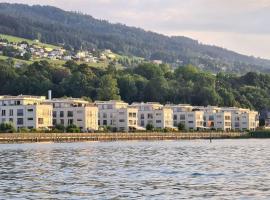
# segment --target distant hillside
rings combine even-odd
[[[57,8],[48,6],[30,6],[18,4],[14,4],[0,3],[0,33],[7,34],[32,39],[40,39],[42,42],[56,45],[61,44],[65,44],[66,48],[103,49],[111,49],[112,51],[120,54],[138,56],[153,60],[162,60],[175,66],[179,65],[192,64],[198,66],[203,69],[211,71],[215,73],[221,71],[241,73],[252,71],[270,72],[270,61],[262,59],[246,56],[218,47],[200,44],[199,42],[185,37],[170,37],[136,28],[130,27],[120,24],[112,24],[106,21],[94,19],[93,17],[73,12],[67,12]]]

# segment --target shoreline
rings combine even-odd
[[[202,132],[182,133],[176,132],[178,133],[167,133],[149,132],[144,133],[18,133],[0,134],[0,144],[6,144],[29,143],[60,143],[83,142],[102,142],[125,141],[159,141],[164,140],[162,141],[169,140],[190,140],[203,139],[207,140],[218,139],[232,139],[251,138],[248,133],[236,132],[232,132],[228,133],[224,132]]]

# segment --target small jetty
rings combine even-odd
[[[142,133],[16,133],[0,134],[0,143],[26,143],[49,142],[59,143],[66,142],[76,142],[99,141],[120,141],[139,140],[143,140],[147,141],[152,140],[183,140],[206,139],[210,140],[219,139],[224,139],[243,138],[247,138],[249,134],[241,132],[204,132],[174,133],[149,132],[148,132]]]

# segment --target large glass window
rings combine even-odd
[[[68,111],[68,117],[73,117],[73,111]]]
[[[17,116],[23,116],[24,114],[23,109],[18,109],[17,112]]]
[[[38,118],[38,124],[40,125],[44,124],[44,119],[42,118]]]
[[[24,123],[23,118],[17,118],[17,125],[23,125]]]

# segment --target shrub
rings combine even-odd
[[[16,130],[12,124],[8,123],[1,123],[0,126],[0,133],[12,133],[16,132]]]
[[[70,133],[80,133],[81,132],[80,128],[79,128],[75,125],[71,124],[73,125],[69,125],[66,129],[67,132]]]
[[[185,129],[186,129],[184,124],[183,123],[179,123],[178,126],[178,130],[181,131],[185,131]]]
[[[154,130],[154,126],[151,124],[147,124],[146,129],[148,131],[153,131]]]

